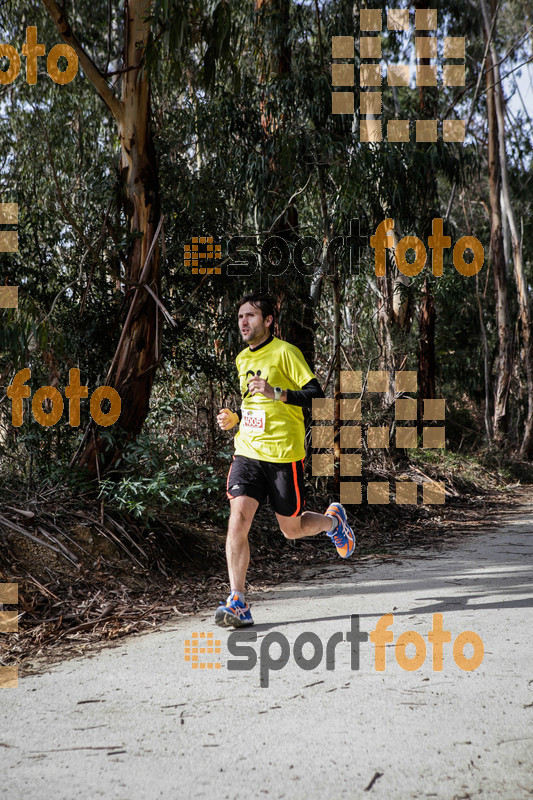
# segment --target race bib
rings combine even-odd
[[[242,410],[241,428],[248,433],[260,432],[264,432],[265,426],[266,412],[263,410]]]

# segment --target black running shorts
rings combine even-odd
[[[303,461],[280,463],[269,462],[250,458],[240,455],[235,455],[228,474],[227,485],[227,495],[229,500],[241,496],[248,496],[254,498],[261,504],[268,498],[275,512],[283,516],[299,516],[302,512],[305,505],[304,490],[304,476]]]

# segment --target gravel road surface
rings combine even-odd
[[[48,667],[43,674],[22,677],[17,688],[0,690],[0,779],[3,795],[10,800],[144,800],[188,797],[245,800],[252,798],[418,798],[519,800],[533,797],[533,505],[526,505],[491,532],[468,536],[460,544],[441,551],[415,550],[393,561],[352,563],[339,560],[312,581],[290,584],[262,594],[252,607],[256,625],[241,636],[213,625],[211,613],[177,618],[155,631],[134,636],[100,652]],[[429,631],[439,631],[439,620],[450,635],[442,645],[428,640]],[[220,653],[201,652],[218,641]]]

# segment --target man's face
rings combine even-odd
[[[238,314],[238,322],[241,335],[244,341],[252,346],[259,344],[268,338],[270,332],[269,327],[272,320],[272,316],[263,317],[262,311],[248,302],[240,307]]]

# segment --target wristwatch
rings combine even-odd
[[[274,399],[275,401],[279,401],[281,398],[282,392],[283,390],[279,387],[274,387]]]

